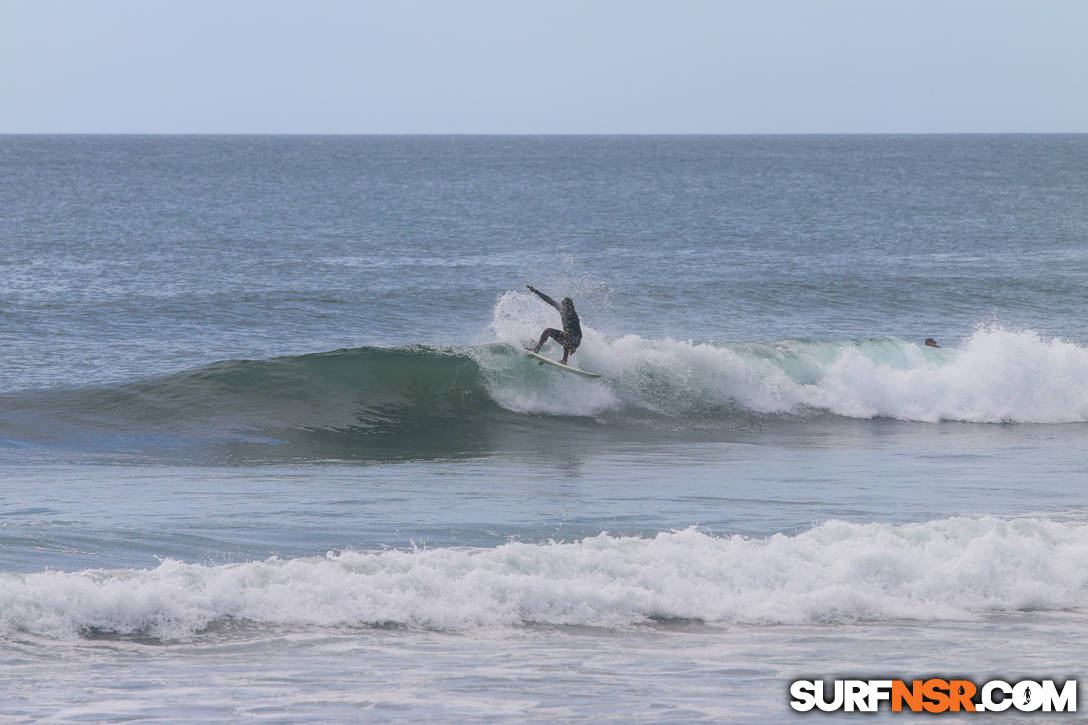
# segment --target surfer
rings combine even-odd
[[[566,297],[559,303],[530,285],[526,285],[529,290],[538,296],[544,301],[558,310],[562,319],[563,327],[562,331],[552,328],[548,328],[543,331],[539,340],[532,352],[537,354],[549,337],[562,345],[564,352],[561,363],[566,365],[569,357],[579,347],[581,340],[580,320],[570,297]]]
[[[927,346],[937,348],[941,347],[935,340],[935,339],[931,337],[925,339],[924,344]]]

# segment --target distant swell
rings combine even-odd
[[[256,361],[227,361],[168,376],[104,388],[16,392],[0,396],[0,445],[61,447],[97,451],[293,458],[397,458],[468,455],[567,436],[608,436],[703,435],[770,420],[816,425],[830,417],[990,423],[1076,423],[1088,421],[1088,349],[1073,343],[1000,328],[980,329],[960,345],[934,349],[902,339],[704,343],[626,336],[611,340],[588,328],[575,362],[604,375],[599,381],[579,378],[525,358],[519,345],[539,323],[529,318],[515,323],[499,315],[494,326],[499,342],[471,347],[362,348]]]
[[[322,558],[279,559],[215,566],[165,561],[153,570],[92,570],[68,573],[0,574],[0,637],[26,633],[61,638],[107,633],[171,639],[187,639],[225,621],[291,626],[398,626],[439,629],[464,629],[543,624],[619,627],[670,619],[755,624],[875,621],[892,619],[959,620],[1004,611],[1083,609],[1088,603],[1088,525],[1035,519],[1002,520],[984,517],[947,519],[907,525],[825,523],[805,533],[754,539],[740,536],[713,536],[691,529],[644,538],[600,535],[569,543],[511,543],[493,548],[451,548],[330,553]]]

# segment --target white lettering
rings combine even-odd
[[[1031,712],[1039,709],[1042,705],[1042,689],[1038,683],[1025,680],[1017,683],[1013,688],[1012,700],[1016,709],[1025,712]]]
[[[867,711],[872,712],[879,711],[880,701],[890,701],[891,691],[893,684],[892,680],[869,680],[870,688]]]
[[[817,702],[817,707],[821,710],[827,712],[833,712],[843,707],[844,695],[843,681],[835,679],[833,687],[834,697],[830,702],[826,698],[825,687],[826,683],[822,680],[817,682],[818,689]]]
[[[981,705],[976,706],[976,710],[993,711],[1000,712],[1006,710],[1012,705],[1012,701],[1011,697],[1013,690],[1009,683],[999,680],[993,680],[985,684],[981,691]],[[1002,700],[996,701],[993,697],[994,691],[1000,691],[1003,695]]]
[[[792,699],[790,704],[793,709],[800,712],[809,712],[816,704],[816,687],[814,682],[810,680],[798,680],[791,683],[790,692]]]
[[[848,680],[844,682],[845,689],[844,696],[845,711],[849,712],[858,711],[868,711],[867,704],[869,687],[867,682],[863,680]]]
[[[1069,680],[1064,683],[1059,693],[1053,680],[1043,680],[1042,685],[1044,701],[1043,710],[1047,712],[1055,711],[1062,712],[1077,712],[1077,680]]]

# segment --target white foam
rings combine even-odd
[[[922,421],[957,420],[976,422],[1025,422],[1054,423],[1088,421],[1088,349],[1059,339],[1045,339],[1034,332],[989,328],[977,330],[961,347],[932,354],[920,347],[909,355],[907,365],[893,365],[862,349],[843,349],[818,383],[801,390],[801,399],[807,404],[855,417],[883,416]]]
[[[519,356],[514,358],[516,366],[511,366],[508,358],[479,357],[479,361],[487,379],[491,395],[500,405],[515,412],[591,416],[622,407],[622,403],[611,387],[555,370],[535,369],[531,362],[525,362]],[[560,325],[555,310],[530,295],[507,291],[496,304],[490,332],[500,341],[507,343],[520,353],[523,347],[536,342],[544,329]],[[600,372],[594,365],[600,357],[582,355],[584,349],[604,349],[608,344],[598,332],[583,326],[583,345],[570,361],[572,365],[594,372]],[[553,341],[543,352],[558,358],[562,354]],[[524,375],[525,369],[540,374]]]
[[[710,535],[691,529],[644,538],[600,535],[569,543],[510,543],[493,548],[442,548],[407,551],[346,551],[321,558],[279,559],[215,566],[164,561],[153,570],[98,570],[0,575],[0,636],[23,632],[69,639],[89,629],[169,638],[189,638],[217,620],[234,618],[275,625],[350,626],[396,623],[407,627],[462,629],[541,623],[611,626],[638,624],[653,618],[688,618],[714,623],[800,623],[904,619],[927,620],[967,619],[997,611],[1084,608],[1088,603],[1088,525],[1078,522],[980,517],[947,519],[907,525],[826,523],[801,534],[755,538]]]
[[[706,408],[738,406],[763,414],[799,413],[811,408],[854,418],[886,417],[918,421],[1061,423],[1088,421],[1088,348],[1059,339],[1045,338],[1032,331],[988,327],[978,329],[959,346],[932,349],[918,342],[895,339],[713,344],[667,339],[654,340],[632,335],[611,339],[583,324],[583,342],[574,360],[580,367],[604,374],[602,381],[572,381],[554,373],[530,380],[484,361],[492,395],[499,404],[516,411],[593,416],[632,408],[681,417]],[[507,292],[496,302],[491,328],[495,340],[518,346],[537,337],[543,328],[556,325],[555,313],[526,294]]]

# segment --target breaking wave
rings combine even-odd
[[[521,437],[624,433],[633,430],[715,430],[745,421],[885,418],[921,422],[956,421],[979,423],[1076,423],[1088,421],[1088,348],[1033,332],[992,327],[979,329],[959,345],[936,349],[898,338],[714,343],[625,336],[611,339],[585,326],[583,345],[571,362],[603,375],[599,380],[582,379],[525,358],[520,347],[552,320],[525,296],[508,293],[496,304],[490,344],[459,347],[362,348],[264,360],[225,361],[191,371],[104,388],[16,392],[0,396],[0,443],[12,446],[62,446],[105,451],[177,451],[212,446],[235,455],[377,458],[467,454]]]
[[[1088,605],[1088,524],[1045,519],[949,518],[905,525],[828,522],[800,534],[756,538],[711,535],[692,529],[658,534],[651,538],[599,535],[568,543],[509,543],[497,547],[331,552],[322,557],[259,561],[213,566],[165,560],[156,568],[0,575],[0,637],[26,633],[62,639],[106,634],[175,640],[190,638],[228,622],[273,626],[394,626],[447,630],[538,624],[619,627],[665,620],[695,620],[711,625],[847,622],[892,620],[968,620],[996,612],[1080,609]]]

